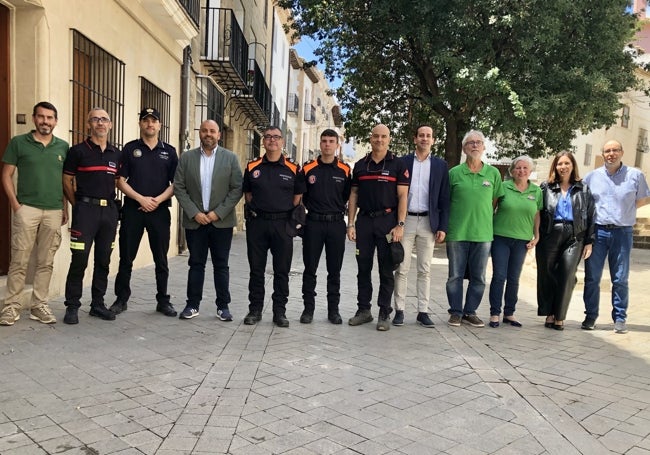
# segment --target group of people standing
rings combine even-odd
[[[343,323],[339,310],[341,274],[346,237],[356,245],[358,310],[348,323],[353,326],[372,322],[372,270],[376,250],[379,275],[377,330],[388,331],[391,325],[404,325],[407,281],[413,251],[417,257],[417,323],[425,327],[435,327],[429,315],[431,261],[435,243],[446,243],[449,271],[446,287],[449,304],[449,326],[485,326],[476,313],[485,290],[488,258],[492,256],[493,276],[489,291],[491,328],[504,324],[522,327],[515,314],[519,279],[527,252],[536,247],[538,270],[538,315],[546,317],[545,326],[562,330],[581,257],[586,260],[584,329],[593,329],[598,316],[600,283],[605,260],[608,256],[613,286],[613,317],[616,332],[625,333],[628,301],[627,279],[636,207],[648,202],[650,192],[642,172],[622,164],[623,149],[617,141],[609,141],[602,150],[605,165],[580,180],[574,156],[568,152],[556,154],[547,180],[540,187],[529,181],[534,161],[525,155],[514,159],[510,168],[511,179],[503,182],[498,170],[482,161],[486,139],[480,131],[472,130],[461,141],[466,160],[448,171],[446,162],[431,153],[435,135],[430,125],[419,125],[414,134],[415,153],[399,158],[389,150],[390,131],[384,124],[375,125],[370,136],[371,152],[351,167],[335,156],[340,144],[337,131],[326,129],[320,136],[320,156],[301,167],[285,156],[282,130],[272,125],[263,134],[264,155],[247,163],[242,173],[237,155],[218,145],[222,133],[214,120],[202,121],[199,131],[200,146],[178,156],[174,147],[160,140],[160,113],[153,107],[139,112],[140,137],[119,149],[107,142],[112,124],[108,112],[94,107],[88,114],[89,138],[73,147],[52,135],[58,113],[51,103],[39,102],[33,109],[34,131],[12,138],[3,159],[2,183],[14,214],[12,225],[12,252],[5,302],[0,312],[0,325],[13,325],[20,317],[20,298],[32,249],[38,249],[29,317],[47,324],[57,322],[46,300],[55,256],[61,240],[60,226],[68,222],[68,202],[73,206],[70,234],[71,261],[65,285],[65,324],[77,324],[82,294],[82,280],[94,244],[94,264],[89,315],[112,321],[128,308],[132,267],[146,229],[155,265],[157,313],[178,316],[167,291],[171,198],[175,196],[183,211],[183,225],[189,253],[186,303],[178,318],[191,319],[199,315],[208,251],[212,259],[217,318],[231,322],[229,260],[238,203],[243,196],[249,268],[248,310],[243,323],[251,326],[261,321],[265,292],[265,269],[269,250],[272,256],[273,272],[272,314],[277,327],[289,327],[286,311],[294,235],[303,235],[302,324],[312,323],[316,307],[316,272],[324,249],[327,269],[327,319],[333,324]],[[115,284],[115,301],[109,309],[105,304],[110,259],[120,219],[120,262]],[[123,205],[116,199],[115,188],[124,193]],[[469,280],[463,303],[463,280]],[[19,173],[16,187],[13,180],[16,169]]]

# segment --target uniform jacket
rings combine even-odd
[[[574,235],[577,239],[584,240],[584,244],[590,244],[594,242],[595,220],[595,206],[594,199],[589,189],[581,180],[574,183],[571,189],[571,200],[573,216]],[[559,183],[550,184],[544,181],[540,186],[543,194],[543,208],[541,212],[540,229],[540,235],[544,236],[550,234],[553,227],[555,215],[555,210],[561,197],[561,191]]]
[[[214,211],[220,219],[212,223],[215,227],[222,228],[234,227],[237,223],[236,214],[234,208],[242,196],[242,173],[238,158],[233,152],[219,146],[215,151],[215,160],[212,181],[212,187],[208,211]],[[174,194],[182,208],[184,213],[183,220],[183,226],[188,229],[196,229],[201,225],[193,219],[196,214],[203,211],[200,171],[200,163],[201,151],[199,147],[183,153],[180,157],[174,180]]]
[[[431,156],[430,161],[431,167],[429,185],[429,218],[431,229],[434,234],[438,231],[448,232],[450,205],[450,191],[448,169],[446,162],[438,157]],[[410,174],[412,177],[415,154],[412,153],[401,158],[406,164]]]

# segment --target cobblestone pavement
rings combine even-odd
[[[57,453],[76,454],[379,454],[559,454],[650,453],[650,305],[650,252],[635,249],[628,335],[613,334],[609,313],[609,295],[603,293],[602,316],[595,331],[579,330],[582,314],[581,289],[578,285],[564,332],[545,329],[535,307],[534,270],[530,259],[524,271],[517,314],[525,327],[448,328],[444,287],[447,271],[444,247],[435,250],[432,275],[432,317],[437,326],[431,330],[415,325],[414,269],[411,277],[405,326],[378,333],[373,323],[357,327],[330,325],[325,314],[324,270],[320,271],[318,306],[313,325],[301,325],[298,320],[302,308],[300,243],[296,240],[288,315],[292,326],[286,330],[273,327],[269,303],[258,326],[244,326],[242,320],[247,310],[247,266],[244,234],[235,235],[231,258],[232,322],[218,321],[210,279],[199,317],[185,321],[156,314],[152,267],[134,273],[134,294],[127,311],[111,323],[87,316],[87,300],[76,327],[63,324],[63,298],[51,302],[59,323],[49,326],[30,320],[26,311],[13,327],[0,327],[0,453],[4,455]],[[356,310],[356,266],[353,246],[348,243],[343,273],[342,314],[346,321]],[[171,258],[173,301],[179,311],[183,307],[187,269],[185,256]],[[487,321],[490,306],[484,299],[478,314]],[[267,299],[270,303],[271,273],[267,274]]]

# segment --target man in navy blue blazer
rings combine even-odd
[[[404,325],[405,298],[407,290],[407,278],[410,268],[412,251],[415,244],[417,259],[417,298],[418,314],[416,320],[418,324],[430,328],[435,326],[428,314],[430,295],[430,267],[435,243],[444,243],[449,221],[450,192],[447,162],[430,154],[435,140],[432,127],[428,125],[420,125],[415,131],[414,142],[416,146],[415,152],[402,158],[410,171],[411,181],[408,196],[408,210],[402,242],[405,252],[405,259],[396,270],[394,296],[396,312],[392,324],[398,326]]]

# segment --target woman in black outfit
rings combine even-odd
[[[543,195],[543,208],[541,213],[540,240],[536,247],[538,312],[538,316],[546,316],[545,326],[562,331],[572,293],[576,283],[576,272],[579,261],[590,257],[594,235],[594,202],[593,197],[587,186],[583,184],[579,176],[575,158],[569,151],[557,153],[552,163],[547,181],[540,185]]]

